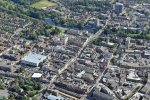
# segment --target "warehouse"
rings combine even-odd
[[[47,57],[46,56],[34,53],[30,53],[30,54],[24,57],[21,61],[21,63],[26,65],[35,66],[35,67],[39,66],[40,63],[44,61]]]

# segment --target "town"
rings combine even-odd
[[[1,7],[0,8],[0,100],[150,100],[150,25],[150,2],[139,0],[101,0],[103,1],[89,0],[86,1],[82,0],[48,0],[34,0],[29,3],[23,2],[15,2],[15,0],[2,0],[0,3]],[[15,14],[10,8],[13,10],[21,9],[23,6],[23,10]],[[45,6],[41,6],[44,1],[51,4]],[[30,13],[33,13],[38,11],[38,15],[31,16]],[[2,9],[7,4],[7,10]],[[43,19],[43,15],[48,17]],[[27,4],[26,7],[22,4]]]

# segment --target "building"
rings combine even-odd
[[[24,57],[21,61],[22,64],[33,66],[40,66],[38,65],[46,59],[46,56],[34,53],[30,53],[30,54]]]
[[[2,46],[0,46],[0,53],[4,51],[6,48]]]
[[[100,21],[101,20],[97,19],[97,25],[95,26],[100,27]]]
[[[117,14],[121,14],[123,12],[124,6],[122,3],[117,2],[115,5],[115,13]]]
[[[4,65],[0,65],[0,70],[2,70],[8,72],[12,72],[12,67],[14,66]]]
[[[135,71],[135,69],[129,69],[128,72],[129,70],[129,75],[127,75],[127,79],[128,81],[137,82],[141,82],[142,80],[137,74]]]
[[[150,58],[150,51],[146,50],[143,52],[143,57],[146,58]]]
[[[21,58],[21,56],[17,54],[5,54],[2,56],[6,59],[8,59],[12,61],[19,61]]]
[[[147,92],[150,91],[150,73],[148,71],[148,75],[147,82],[144,87],[140,90],[140,92],[146,95]],[[148,98],[147,100],[149,100]],[[150,96],[149,97],[150,99]]]
[[[32,78],[41,78],[42,76],[42,74],[40,73],[34,73],[32,76]]]
[[[106,94],[102,92],[99,91],[99,89],[95,89],[91,94],[89,98],[91,100],[113,100],[114,98],[114,97],[108,94]]]
[[[127,37],[125,43],[127,49],[129,49],[130,45],[131,38],[129,37]]]
[[[66,100],[64,98],[60,96],[50,95],[46,98],[49,100]]]

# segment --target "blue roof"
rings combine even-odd
[[[49,100],[64,100],[64,98],[60,96],[50,95],[46,98]]]
[[[25,56],[22,60],[34,63],[39,63],[43,61],[45,58],[46,60],[46,56],[34,53],[30,53],[29,55]]]

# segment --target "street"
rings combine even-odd
[[[65,64],[63,68],[59,71],[58,70],[58,75],[54,76],[51,82],[50,81],[50,85],[47,87],[50,88],[52,87],[52,83],[56,80],[59,75],[63,73],[66,69],[76,61],[79,56],[80,58],[80,56],[87,45],[92,41],[98,38],[102,33],[106,27],[108,22],[109,22],[110,18],[110,16],[108,20],[106,20],[106,24],[103,26],[104,27],[99,30],[99,31],[92,35],[88,38],[87,39],[84,43],[82,47],[78,52],[75,57],[74,57]],[[97,86],[99,82],[102,78],[105,73],[106,73],[107,69],[109,69],[110,65],[109,67],[110,63],[110,62],[113,57],[113,55],[108,62],[106,67],[101,76],[100,75],[96,81],[96,82],[92,87],[92,89],[91,87],[89,91],[88,89],[88,93],[96,86]],[[84,100],[87,95],[85,95],[80,99],[83,100]]]

